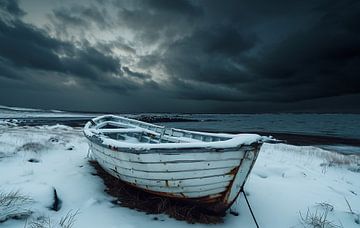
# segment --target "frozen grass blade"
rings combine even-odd
[[[59,224],[61,228],[71,228],[75,222],[76,221],[75,218],[78,214],[79,212],[78,210],[74,212],[73,212],[70,210],[64,217],[63,216],[59,222]]]
[[[75,217],[78,215],[79,211],[72,212],[72,210],[70,210],[66,215],[62,217],[58,223],[54,223],[51,219],[50,217],[44,216],[37,217],[37,218],[32,220],[28,225],[26,223],[24,228],[72,228],[76,220]]]
[[[308,208],[305,216],[303,216],[301,212],[299,212],[302,225],[307,228],[341,228],[341,226],[335,224],[331,221],[329,221],[327,217],[328,215],[329,209],[327,208],[325,208],[323,212],[318,212],[318,210],[314,211],[316,212],[311,212],[309,208]]]
[[[15,218],[16,219],[20,219],[28,217],[32,212],[28,207],[29,207],[32,200],[30,197],[21,194],[17,191],[13,191],[8,193],[0,192],[0,222],[3,222],[9,219]]]
[[[350,204],[346,198],[345,196],[344,198],[348,206],[349,210],[352,215],[354,215],[354,221],[356,224],[360,224],[360,214],[355,213],[352,209]]]

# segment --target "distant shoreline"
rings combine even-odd
[[[215,130],[198,129],[191,127],[191,122],[203,122],[203,121],[178,117],[158,117],[148,116],[144,115],[136,116],[136,120],[137,119],[148,122],[161,124],[166,123],[178,122],[189,123],[188,130],[215,132],[213,133],[221,132],[238,134],[239,133],[254,133],[267,136],[272,136],[277,139],[285,142],[289,144],[303,146],[325,146],[344,146],[359,147],[359,151],[356,153],[360,153],[360,139],[346,137],[334,136],[328,136],[312,134],[305,134],[290,132],[282,132],[260,131],[250,131],[246,132],[236,131],[230,131],[222,129]],[[83,117],[78,117],[29,117],[15,118],[17,126],[30,126],[51,125],[60,124],[69,126],[74,127],[83,127],[85,123],[91,119],[91,116]],[[341,150],[336,151],[342,153],[348,153]],[[8,119],[10,118],[0,118],[0,120]]]

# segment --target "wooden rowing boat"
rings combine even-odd
[[[84,126],[84,133],[89,141],[89,148],[91,155],[105,171],[129,184],[158,195],[188,200],[195,203],[203,204],[215,211],[224,211],[232,205],[241,191],[258,155],[262,142],[262,137],[255,134],[221,134],[198,132],[164,127],[118,116],[110,115],[105,115],[93,119]]]

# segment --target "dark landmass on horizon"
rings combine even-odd
[[[344,145],[349,146],[360,147],[360,139],[354,138],[334,136],[327,136],[312,134],[304,134],[292,133],[278,132],[256,131],[245,132],[237,131],[225,131],[221,129],[216,130],[218,131],[209,131],[207,132],[220,133],[231,133],[235,134],[246,133],[254,133],[266,136],[272,136],[280,142],[286,143],[294,145],[307,146],[339,145]],[[50,125],[61,124],[73,127],[83,127],[92,117],[32,117],[30,118],[16,118],[17,122],[15,123],[19,126],[29,126]],[[199,131],[199,129],[191,128],[191,122],[211,122],[217,120],[197,120],[178,117],[165,117],[157,116],[155,117],[151,116],[141,115],[134,118],[138,120],[158,124],[156,123],[178,122],[188,122],[189,126],[187,130]],[[341,150],[334,148],[337,152],[350,154],[353,152],[345,152]]]

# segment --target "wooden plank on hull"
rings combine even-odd
[[[198,178],[210,176],[216,176],[228,174],[232,169],[234,167],[226,168],[222,168],[207,170],[199,170],[193,171],[193,170],[178,172],[153,172],[149,170],[150,171],[139,171],[126,169],[121,167],[116,164],[113,163],[113,161],[104,159],[100,157],[97,153],[92,154],[94,155],[97,161],[101,161],[106,163],[108,167],[110,167],[116,170],[121,174],[137,178],[151,179],[166,180],[172,180],[185,179]]]
[[[113,151],[107,148],[94,144],[91,146],[96,150],[100,151],[105,154],[115,157],[122,160],[127,160],[133,162],[143,162],[148,163],[155,162],[159,163],[160,162],[167,162],[190,161],[194,161],[221,160],[238,159],[242,159],[244,155],[244,151],[233,151],[224,153],[218,152],[202,152],[187,154],[189,153],[182,153],[178,152],[177,154],[150,153],[138,154],[129,153],[118,151]]]
[[[248,174],[249,173],[253,163],[254,163],[254,152],[252,151],[248,151],[245,158],[243,159],[238,171],[227,194],[228,194],[226,198],[225,199],[227,204],[229,204],[235,200],[242,188],[244,184]]]
[[[206,185],[200,186],[192,186],[194,187],[188,186],[180,186],[176,187],[162,186],[152,186],[136,184],[136,186],[142,188],[147,189],[153,191],[163,192],[170,193],[180,193],[195,192],[199,192],[212,190],[217,189],[222,189],[226,188],[229,184],[231,182],[227,181],[229,182],[225,182],[219,183]]]
[[[126,182],[150,186],[166,186],[166,183],[169,187],[186,186],[201,186],[209,184],[213,184],[232,181],[233,177],[232,175],[225,175],[217,176],[202,178],[189,179],[177,180],[157,180],[138,178],[131,177],[119,174],[116,174],[115,176]]]
[[[225,190],[226,192],[226,188],[218,188],[220,189],[215,189],[206,191],[196,192],[176,193],[164,193],[168,196],[171,196],[179,198],[192,198],[209,197],[213,197],[215,194],[216,196],[222,194]],[[156,192],[154,191],[153,191],[151,192]]]
[[[239,159],[216,160],[210,161],[203,161],[187,162],[185,161],[168,163],[168,162],[149,163],[141,162],[134,162],[126,160],[120,159],[114,156],[113,157],[114,153],[102,153],[102,151],[96,151],[97,154],[103,159],[111,160],[114,164],[118,164],[122,168],[132,169],[142,171],[148,171],[150,170],[154,172],[164,172],[185,171],[190,169],[195,170],[199,170],[219,168],[224,168],[237,166],[241,163]]]
[[[195,198],[208,197],[209,199],[214,198],[220,197],[226,190],[228,188],[224,187],[223,188],[219,188],[211,189],[203,191],[185,192],[178,192],[180,193],[174,192],[175,193],[168,192],[164,192],[154,191],[149,188],[141,188],[143,189],[152,192],[156,194],[163,195],[170,197],[183,198]],[[100,165],[103,168],[110,174],[113,176],[121,179],[119,174],[114,171],[113,169],[109,169],[105,162],[101,162]],[[132,185],[134,184],[130,183],[128,184]],[[140,188],[142,187],[136,186]]]
[[[216,152],[217,153],[240,152],[243,153],[248,150],[253,148],[252,146],[244,145],[238,147],[220,148],[212,148],[211,146],[187,147],[171,147],[172,143],[167,143],[169,147],[149,148],[146,147],[142,148],[141,147],[135,148],[131,148],[132,143],[127,143],[125,148],[108,145],[103,144],[99,144],[97,137],[96,140],[90,139],[94,145],[95,146],[102,147],[106,149],[110,149],[115,152],[118,151],[126,153],[139,154],[153,154],[157,153],[166,154],[172,155],[181,154],[204,153],[208,152],[212,153]],[[151,145],[156,145],[155,143],[151,143]]]

